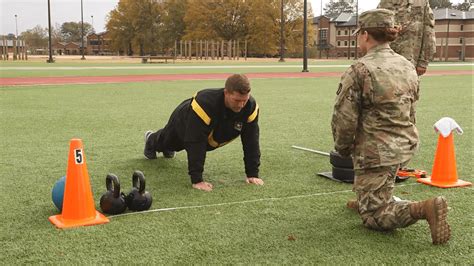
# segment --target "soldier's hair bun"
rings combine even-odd
[[[397,27],[393,27],[395,28],[386,28],[387,33],[399,33],[400,31],[401,30]]]
[[[399,27],[388,28],[384,28],[380,27],[381,28],[373,28],[363,29],[377,41],[382,42],[389,42],[393,41],[397,38],[400,31]]]
[[[385,30],[386,32],[386,36],[385,40],[390,42],[395,40],[397,38],[400,31],[400,28],[398,27],[395,27],[391,28],[386,28]]]

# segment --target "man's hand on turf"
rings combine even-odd
[[[246,183],[251,184],[260,185],[264,185],[264,181],[262,179],[255,177],[247,177],[246,182]]]
[[[192,187],[195,189],[201,190],[209,192],[212,191],[213,187],[213,185],[211,183],[205,182],[204,181],[199,183],[193,184],[192,183]]]

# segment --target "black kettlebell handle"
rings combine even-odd
[[[118,198],[120,195],[120,184],[119,180],[117,176],[113,174],[108,174],[106,177],[106,187],[108,191],[113,191],[113,194],[114,198]],[[112,186],[113,184],[113,188]]]
[[[146,184],[144,175],[141,171],[135,170],[132,177],[132,186],[135,188],[137,188],[139,193],[142,194],[144,193]]]

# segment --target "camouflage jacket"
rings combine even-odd
[[[436,45],[434,25],[435,24],[433,12],[429,4],[429,0],[381,0],[378,8],[383,8],[391,10],[395,12],[395,18],[396,24],[400,25],[402,29],[399,36],[395,41],[391,43],[391,48],[396,52],[403,56],[414,64],[415,67],[422,67],[427,68],[430,60],[432,60],[436,50]]]
[[[337,93],[331,125],[335,144],[335,149],[343,156],[353,155],[355,169],[360,169],[392,165],[409,161],[418,147],[418,132],[415,125],[415,104],[418,99],[418,78],[414,66],[404,58],[393,51],[387,43],[371,48],[367,54],[352,65],[342,76]]]

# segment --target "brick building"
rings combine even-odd
[[[342,13],[334,20],[335,44],[335,57],[351,58],[355,58],[356,48],[356,36],[351,36],[357,28],[356,24],[357,16],[354,14],[346,13]]]
[[[342,13],[336,17],[330,18],[331,17],[322,16],[313,18],[313,23],[315,31],[315,46],[319,49],[318,57],[321,58],[350,58],[354,58],[357,50],[356,47],[356,37],[352,35],[356,29],[356,20],[357,18],[355,14],[347,13]]]
[[[86,55],[111,55],[112,53],[110,47],[111,40],[108,36],[108,32],[103,32],[99,33],[93,33],[88,35],[86,40],[84,43],[85,48],[84,53]],[[53,45],[53,53],[57,55],[82,55],[81,46],[81,42],[59,42]]]
[[[453,9],[444,8],[440,9],[434,10],[434,14],[436,22],[435,26],[436,36],[436,53],[435,60],[474,60],[474,10],[468,11],[461,11]]]
[[[331,30],[331,18],[324,16],[320,16],[318,17],[314,17],[313,19],[314,31],[315,29],[314,36],[315,34],[314,44],[318,51],[318,58],[330,57],[330,53],[333,48],[332,41],[331,43],[330,37],[332,37]]]
[[[474,10],[468,11],[462,11],[444,8],[442,9],[433,10],[435,19],[436,49],[436,54],[434,60],[474,60]],[[317,58],[354,58],[356,51],[356,37],[350,35],[356,30],[356,14],[342,13],[338,16],[332,18],[323,16],[313,18],[313,22],[315,38],[315,45],[318,49]],[[361,56],[359,51],[359,57]]]
[[[111,55],[112,51],[110,50],[110,46],[111,40],[109,36],[108,32],[103,32],[99,33],[93,33],[88,35],[87,38],[87,48],[88,54],[93,55]]]
[[[81,43],[75,42],[58,42],[52,46],[53,52],[53,54],[58,55],[80,55],[82,54],[81,49]],[[86,47],[85,54],[87,54],[87,49]]]

